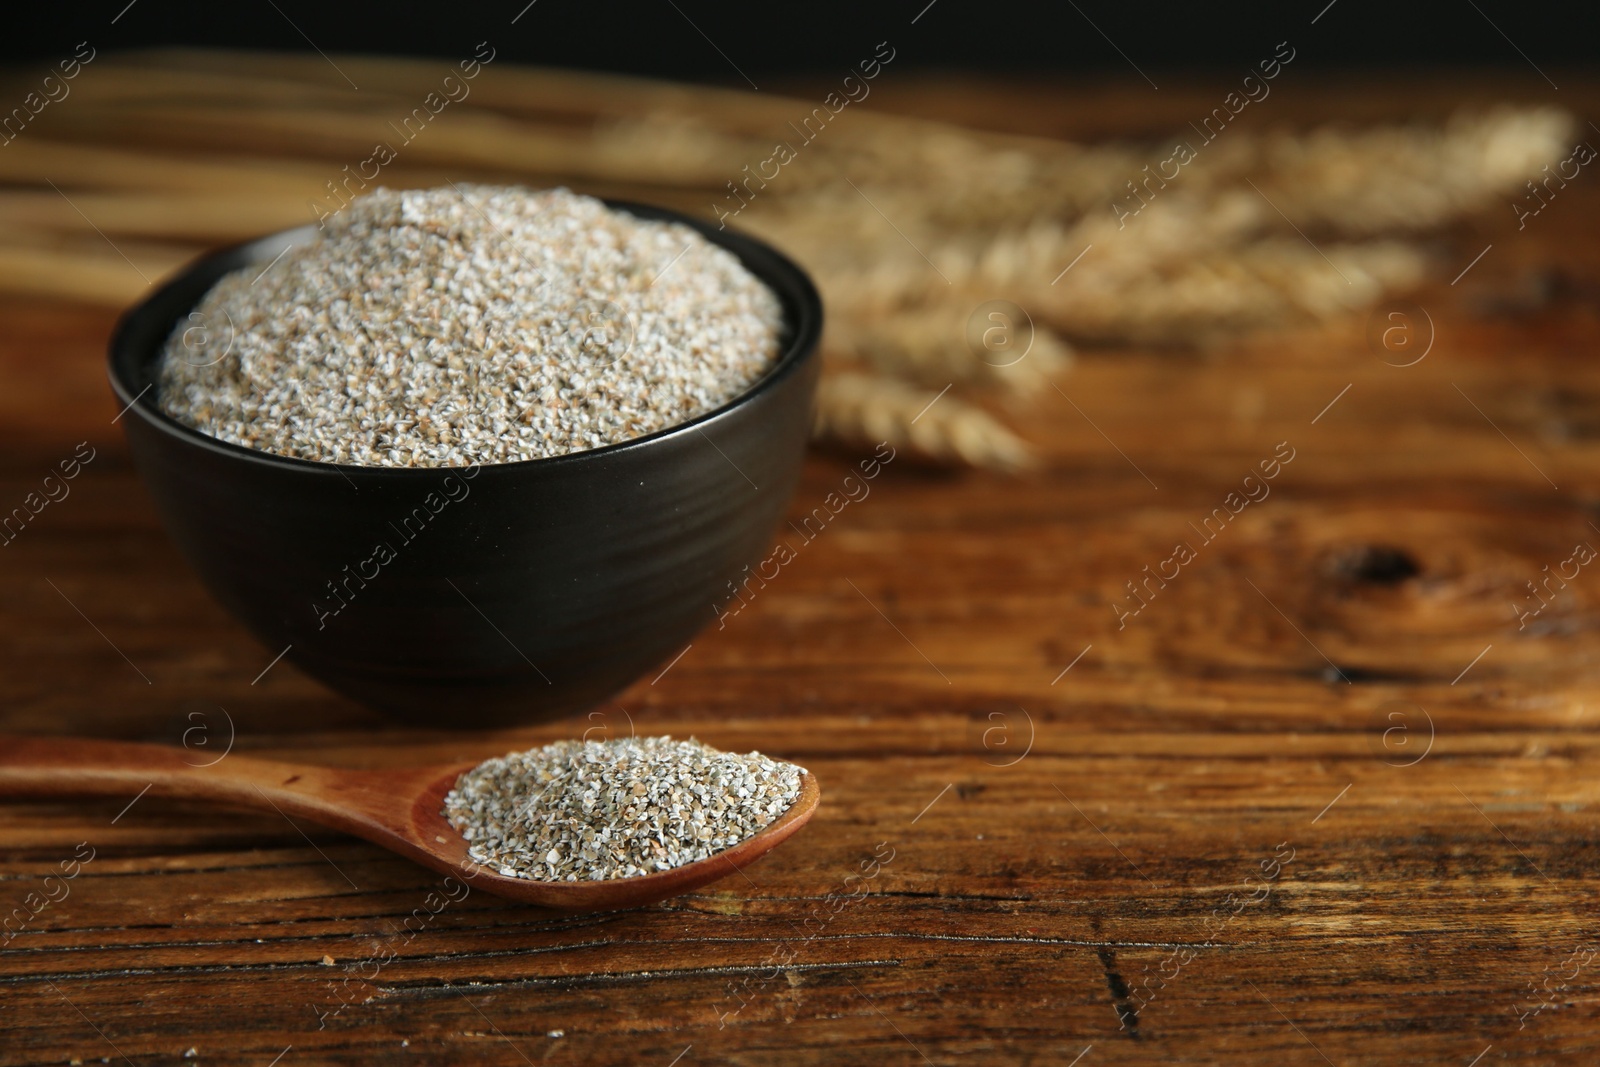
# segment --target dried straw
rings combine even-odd
[[[1069,366],[1069,345],[1213,344],[1255,329],[1317,324],[1352,313],[1427,276],[1429,263],[1410,235],[1445,225],[1511,192],[1570,151],[1573,119],[1556,109],[1506,107],[1458,114],[1442,124],[1257,131],[1233,126],[1206,144],[1188,130],[1176,135],[1199,149],[1177,178],[1147,186],[1143,207],[1128,185],[1171,154],[1174,141],[1088,145],[978,131],[851,106],[773,177],[733,191],[814,106],[801,100],[600,75],[516,68],[499,60],[382,171],[381,184],[405,189],[467,178],[544,185],[667,204],[704,215],[739,209],[729,222],[778,243],[809,267],[823,291],[831,319],[817,425],[824,438],[889,442],[934,461],[1010,469],[1027,465],[1027,446],[982,406],[1024,397]],[[147,290],[145,281],[104,242],[109,237],[153,279],[198,248],[313,216],[307,207],[384,140],[396,140],[392,125],[437,88],[444,69],[435,62],[339,57],[363,92],[332,85],[321,58],[202,52],[101,55],[62,106],[0,154],[0,288],[122,305]],[[1019,304],[1036,329],[1029,355],[1010,368],[971,340],[969,323],[996,299]],[[54,203],[50,180],[78,206]],[[105,130],[139,150],[105,145]],[[921,410],[947,384],[951,394]]]
[[[950,395],[909,386],[896,379],[842,371],[825,375],[819,387],[814,425],[818,436],[846,444],[869,445],[885,441],[929,460],[1005,470],[1019,470],[1033,465],[1033,457],[1024,442],[986,411]]]

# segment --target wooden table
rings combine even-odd
[[[1369,343],[1366,321],[1260,339],[1222,351],[1091,353],[1020,425],[1048,462],[1023,479],[893,464],[739,615],[702,633],[679,663],[584,718],[484,736],[399,728],[324,690],[256,643],[206,595],[168,540],[130,466],[101,367],[110,310],[12,295],[0,305],[0,509],[11,509],[84,440],[95,458],[0,554],[0,729],[187,743],[199,761],[231,751],[363,767],[478,758],[584,732],[668,733],[799,760],[821,777],[826,801],[808,831],[740,877],[645,910],[567,918],[450,890],[438,877],[362,843],[271,817],[142,798],[0,804],[0,903],[7,912],[47,886],[67,889],[0,948],[0,1063],[496,1063],[1229,1063],[1587,1063],[1600,1049],[1595,815],[1600,797],[1600,574],[1573,551],[1600,542],[1599,179],[1587,173],[1521,233],[1506,209],[1445,237],[1444,259],[1459,266],[1493,246],[1455,286],[1444,270],[1403,324],[1434,343],[1420,363]],[[1099,131],[1114,111],[1160,126],[1197,99],[1130,84],[1068,97],[964,89],[963,115],[1023,129]],[[1364,115],[1494,94],[1484,83],[1456,79],[1348,99]],[[808,463],[793,514],[806,513],[840,483],[854,457],[820,452]],[[1290,453],[1259,500],[1196,531],[1261,462]],[[1284,115],[1336,115],[1342,90],[1305,83],[1283,101]],[[882,93],[884,106],[939,111],[950,91],[903,85]],[[1539,613],[1528,583],[1565,568]],[[1581,112],[1594,90],[1563,85],[1562,103]],[[1507,91],[1534,100],[1547,90],[1528,75]]]

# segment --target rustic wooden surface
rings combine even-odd
[[[1219,352],[1093,352],[1019,423],[1048,462],[1018,480],[892,464],[742,614],[708,630],[658,683],[643,680],[588,717],[485,736],[392,727],[273,659],[207,597],[164,534],[123,449],[101,362],[114,310],[35,296],[20,282],[0,304],[0,509],[10,509],[86,439],[97,457],[0,555],[0,729],[186,743],[198,763],[232,751],[336,765],[386,766],[476,758],[584,732],[672,733],[798,760],[821,776],[827,799],[809,829],[741,877],[648,909],[569,918],[453,890],[427,871],[359,842],[273,817],[151,799],[0,803],[0,906],[64,890],[0,949],[0,1063],[552,1063],[1230,1063],[1588,1063],[1600,1052],[1595,812],[1600,801],[1600,579],[1586,566],[1522,629],[1514,608],[1582,542],[1600,546],[1600,320],[1600,179],[1586,172],[1520,233],[1507,205],[1441,238],[1434,284],[1408,298],[1427,311],[1435,343],[1416,366],[1392,367],[1368,344],[1365,320],[1258,339]],[[1215,91],[1128,83],[1080,95],[900,85],[879,103],[1054,134],[1104,133],[1111,120],[1170,126]],[[1280,117],[1397,114],[1494,96],[1547,100],[1549,89],[1529,72],[1494,83],[1457,77],[1356,97],[1309,80],[1284,97]],[[1295,450],[1263,501],[1252,504],[1119,631],[1112,605],[1282,442]],[[798,517],[841,483],[853,456],[816,454],[793,504]],[[1595,91],[1563,79],[1560,103],[1594,115]],[[1454,287],[1448,281],[1489,243],[1493,249]]]

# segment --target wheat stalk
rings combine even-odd
[[[844,443],[866,445],[884,442],[927,459],[1005,470],[1019,470],[1033,465],[1032,455],[1025,443],[987,412],[948,394],[916,388],[896,379],[837,370],[823,377],[818,392],[814,426],[819,436]]]
[[[411,188],[467,178],[553,185],[675,206],[758,233],[796,256],[817,279],[828,307],[827,360],[817,409],[820,435],[869,443],[885,439],[934,461],[1016,469],[1028,463],[1027,447],[995,417],[962,397],[1025,397],[1070,365],[1069,345],[1206,344],[1260,328],[1328,321],[1421,280],[1428,265],[1420,248],[1394,238],[1443,225],[1519,187],[1570,150],[1573,120],[1552,108],[1501,108],[1460,114],[1443,123],[1303,130],[1229,128],[1211,144],[1180,131],[1200,151],[1176,178],[1130,188],[1172,150],[1173,140],[1086,145],[973,130],[851,106],[769,181],[750,176],[815,102],[621,77],[513,67],[498,60],[383,170],[381,184]],[[312,218],[310,204],[366,157],[454,66],[440,61],[338,57],[361,93],[346,92],[320,57],[173,51],[100,57],[63,107],[0,154],[0,287],[122,305],[145,291],[144,280],[103,242],[128,250],[151,278],[176,266],[201,242],[222,242]],[[972,340],[994,301],[1014,302],[1034,326],[1034,347],[1012,367]],[[99,144],[112,127],[138,151]]]

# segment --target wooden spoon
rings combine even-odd
[[[443,798],[470,764],[377,770],[355,770],[276,762],[231,755],[208,768],[191,765],[188,751],[155,745],[66,738],[0,737],[0,795],[25,796],[91,795],[133,797],[148,788],[150,795],[207,800],[299,818],[358,836],[442,873],[453,875],[488,893],[516,901],[564,910],[583,911],[636,906],[684,893],[731,874],[783,842],[806,823],[821,800],[815,775],[803,773],[800,795],[784,814],[753,836],[709,858],[644,876],[596,881],[550,882],[504,876],[470,859],[467,843],[442,816]]]

